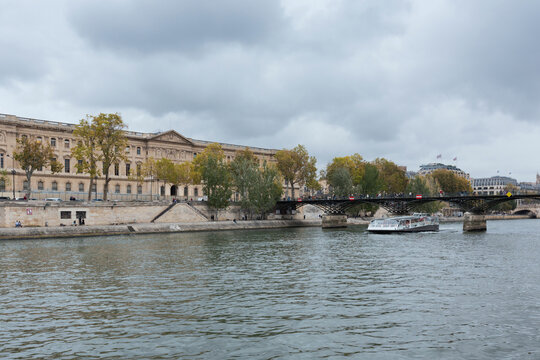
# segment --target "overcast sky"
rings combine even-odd
[[[521,181],[534,181],[540,166],[540,1],[460,0],[368,0],[239,0],[55,1],[0,0],[0,113],[76,124],[86,113],[119,112],[132,131],[152,132],[173,129],[188,137],[257,147],[290,148],[303,143],[322,169],[333,157],[360,153],[367,161],[381,156],[416,171],[420,164],[437,161],[457,165],[475,178],[509,174]]]

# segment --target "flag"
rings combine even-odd
[[[438,154],[437,157],[437,159],[441,159],[442,158],[442,154]]]
[[[454,156],[453,161],[457,161],[457,157],[455,157]]]

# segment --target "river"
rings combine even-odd
[[[468,234],[461,231],[462,223],[442,224],[439,233],[388,235],[368,234],[363,226],[331,230],[312,228],[124,236],[49,240],[13,240],[0,242],[0,359],[222,359],[408,359],[412,358],[485,359],[501,358],[540,359],[540,220],[516,220],[511,221],[488,221],[487,233]]]

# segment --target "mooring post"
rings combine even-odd
[[[469,213],[468,212],[464,214],[463,231],[466,232],[471,232],[486,231],[487,229],[487,224],[485,215],[481,215]]]
[[[322,217],[322,228],[336,228],[347,227],[347,216],[343,214],[324,214]]]

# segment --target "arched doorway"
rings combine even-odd
[[[172,196],[177,196],[177,187],[178,186],[174,185],[172,187],[171,185],[170,194]]]
[[[161,186],[160,189],[160,194],[161,196],[165,196],[165,186]]]
[[[184,196],[187,197],[188,197],[188,188],[186,185],[184,188]]]

